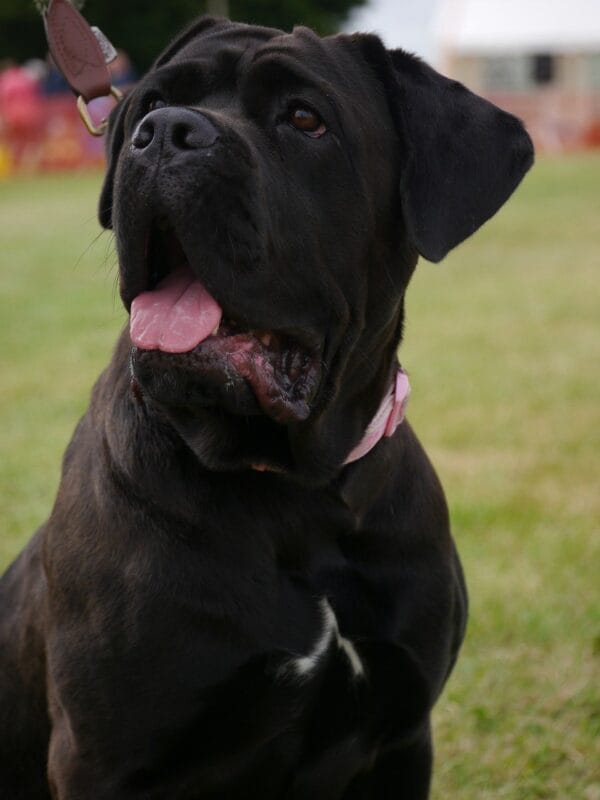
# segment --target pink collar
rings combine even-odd
[[[403,420],[410,392],[410,384],[407,375],[402,368],[398,367],[394,383],[390,388],[380,405],[378,410],[368,426],[361,440],[353,449],[343,463],[348,464],[360,459],[365,455],[384,437],[391,437]],[[253,464],[252,469],[261,472],[267,471],[278,472],[280,471],[265,464]]]
[[[366,430],[361,440],[349,454],[344,463],[348,464],[362,458],[384,437],[391,437],[403,420],[410,392],[410,384],[407,375],[402,368],[398,367],[394,383],[384,398],[379,408]]]

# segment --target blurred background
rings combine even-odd
[[[118,57],[111,66],[116,86],[127,87],[147,68],[168,39],[202,10],[288,30],[301,22],[326,35],[340,29],[377,31],[390,47],[402,47],[419,54],[437,68],[521,117],[531,131],[539,152],[561,153],[586,148],[600,148],[600,0],[387,0],[216,0],[173,0],[168,3],[152,3],[142,0],[124,4],[117,0],[88,0],[85,9],[86,18],[105,32],[118,49]],[[99,164],[102,157],[101,144],[86,136],[77,121],[67,87],[47,54],[41,21],[33,0],[4,0],[0,6],[0,175],[18,171],[61,170]],[[97,102],[98,114],[107,105]]]
[[[435,713],[437,760],[433,800],[600,800],[600,335],[600,0],[231,0],[151,2],[147,0],[87,0],[84,15],[110,38],[120,54],[111,67],[116,85],[130,87],[176,31],[203,10],[288,29],[300,22],[325,33],[346,30],[377,31],[389,47],[403,46],[525,120],[537,146],[537,163],[504,209],[437,267],[422,262],[408,291],[406,332],[400,355],[414,386],[409,415],[439,472],[449,500],[455,534],[471,592],[471,622],[461,658]],[[74,100],[48,58],[39,17],[32,1],[0,0],[0,544],[0,568],[8,563],[49,513],[57,487],[62,453],[126,317],[116,292],[117,264],[111,233],[99,231],[95,208],[102,179],[102,142],[88,135],[76,114]],[[111,104],[100,101],[96,113],[103,114]]]

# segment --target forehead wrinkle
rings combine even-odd
[[[236,24],[229,27],[222,27],[218,26],[214,29],[210,29],[203,33],[201,37],[189,41],[169,59],[169,63],[179,60],[192,60],[218,57],[220,51],[224,49],[234,49],[237,44],[242,55],[254,47],[254,49],[260,48],[265,42],[281,35],[279,31],[265,28]]]
[[[297,81],[308,85],[326,94],[332,93],[331,84],[319,74],[307,68],[296,60],[288,58],[284,55],[278,55],[272,51],[269,51],[260,58],[253,57],[248,75],[250,78],[255,70],[268,68],[274,71],[282,71]]]
[[[339,54],[331,46],[335,37],[319,38],[311,32],[298,27],[293,33],[279,36],[257,49],[251,59],[249,67],[260,64],[262,60],[271,57],[274,64],[285,68],[291,75],[299,80],[307,82],[331,99],[341,96],[352,96],[356,83],[353,79],[353,64],[349,64],[346,59],[339,59]],[[341,117],[340,102],[333,103]]]
[[[292,78],[310,85],[321,92],[329,98],[334,96],[336,91],[331,81],[331,75],[335,70],[332,60],[323,46],[320,39],[298,35],[302,31],[296,31],[291,34],[284,34],[256,49],[247,62],[249,71],[265,62],[272,64],[274,68],[284,69]]]

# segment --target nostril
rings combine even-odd
[[[136,129],[132,137],[132,146],[137,149],[144,149],[150,145],[153,140],[155,133],[155,129],[152,121],[147,119],[143,119]]]
[[[196,112],[185,111],[182,118],[173,122],[171,132],[171,142],[178,150],[193,150],[211,147],[215,142],[218,137],[217,130],[207,118]]]
[[[172,142],[177,149],[183,150],[196,149],[197,145],[194,140],[193,130],[189,124],[185,122],[178,122],[173,125],[171,134]]]

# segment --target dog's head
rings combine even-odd
[[[532,163],[532,145],[520,122],[403,51],[387,52],[377,36],[361,35],[320,38],[303,27],[290,33],[204,17],[173,42],[113,116],[108,142],[109,167],[99,207],[102,224],[114,228],[120,264],[120,289],[125,306],[132,311],[132,377],[149,411],[165,415],[207,468],[230,469],[261,463],[314,482],[330,479],[361,436],[389,386],[402,329],[404,293],[419,254],[435,262],[472,233],[505,202]]]

